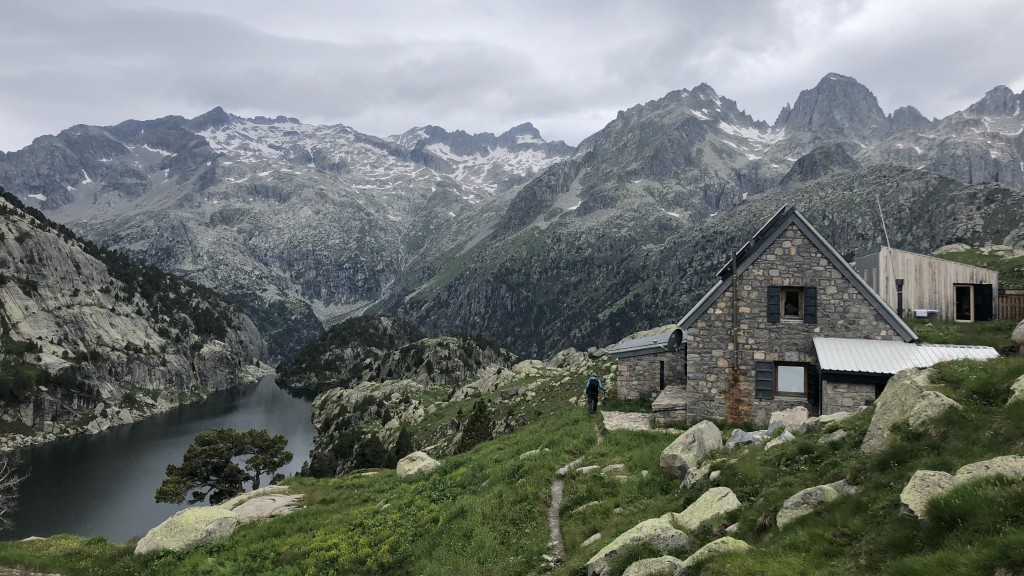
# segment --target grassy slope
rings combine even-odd
[[[991,269],[999,272],[999,287],[1006,289],[1024,289],[1024,256],[1010,256],[998,251],[986,251],[976,248],[972,248],[961,252],[951,252],[936,255],[937,257],[957,262]]]
[[[282,519],[241,528],[230,539],[181,552],[132,557],[133,544],[113,545],[100,538],[57,537],[29,543],[0,543],[0,563],[72,574],[284,574],[541,574],[547,550],[548,532],[545,514],[556,469],[582,454],[585,464],[625,463],[626,481],[594,475],[567,477],[560,518],[569,558],[554,575],[580,575],[591,554],[637,522],[685,507],[710,486],[706,482],[687,490],[657,469],[658,455],[673,437],[659,432],[611,432],[597,445],[593,419],[581,407],[549,403],[550,416],[515,433],[480,445],[466,454],[446,458],[441,468],[426,478],[400,480],[391,472],[327,480],[292,479],[288,482],[308,496],[308,507]],[[899,515],[899,492],[916,469],[953,471],[962,464],[1000,455],[1024,452],[1024,402],[1005,407],[1011,381],[1024,372],[1024,358],[1006,358],[987,363],[955,362],[941,365],[936,383],[964,405],[964,410],[943,415],[920,431],[902,430],[893,446],[873,457],[861,457],[858,440],[869,422],[870,410],[845,426],[856,433],[827,446],[816,442],[823,432],[802,437],[768,452],[754,447],[720,455],[721,483],[735,490],[745,507],[695,535],[697,546],[719,536],[730,522],[740,521],[739,537],[756,546],[750,554],[721,557],[699,570],[704,575],[785,574],[992,574],[1003,568],[1010,574],[1024,570],[1024,482],[990,481],[963,486],[933,503],[930,522],[921,523]],[[782,501],[802,488],[844,478],[862,487],[861,493],[841,499],[781,531],[774,526],[774,515]],[[580,550],[580,542],[599,530],[605,536],[596,544]],[[549,449],[524,460],[518,455],[537,448]],[[639,548],[634,556],[650,554]]]

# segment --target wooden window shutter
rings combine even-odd
[[[803,290],[804,294],[804,324],[817,324],[817,291],[815,286],[805,286]]]
[[[767,286],[767,321],[770,323],[780,323],[780,310],[781,290],[779,286]],[[735,280],[734,282],[734,290],[735,288]]]
[[[820,374],[818,366],[809,364],[806,368],[807,372],[808,403],[810,404],[812,413],[820,414],[821,410],[822,388]]]
[[[774,364],[771,362],[755,362],[755,399],[761,399],[770,400],[774,398],[774,383],[775,375]]]

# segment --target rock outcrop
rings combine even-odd
[[[399,477],[406,477],[419,474],[426,474],[438,467],[440,463],[421,450],[410,454],[399,460],[397,465],[396,472]]]
[[[182,510],[150,531],[138,542],[134,552],[136,555],[161,550],[181,550],[200,543],[221,539],[230,536],[240,523],[238,515],[231,511],[218,507],[196,507]]]
[[[1019,376],[1011,386],[1011,397],[1008,399],[1007,404],[1024,401],[1024,376]]]
[[[727,553],[736,552],[746,552],[752,548],[749,544],[741,540],[726,536],[713,541],[701,547],[682,562],[682,573],[685,573],[696,564],[707,560],[712,557]]]
[[[961,409],[960,404],[940,393],[929,389],[932,370],[909,369],[899,372],[891,378],[875,403],[875,411],[862,444],[861,451],[866,454],[878,453],[886,447],[893,425],[906,420],[912,428],[929,419],[949,409]]]
[[[695,531],[705,522],[725,515],[740,508],[741,504],[733,491],[726,487],[715,487],[708,490],[689,506],[680,513],[670,515],[676,524],[690,531]]]
[[[926,519],[926,510],[928,501],[937,496],[944,494],[958,485],[983,478],[1001,476],[1017,481],[1024,480],[1024,456],[1008,455],[968,464],[961,467],[953,474],[938,471],[920,470],[916,471],[900,494],[901,510],[904,514],[921,519]]]
[[[114,425],[132,422],[216,390],[257,381],[253,377],[271,372],[264,362],[267,349],[251,320],[210,290],[82,241],[66,228],[52,222],[0,189],[0,360],[18,376],[0,405],[0,417],[24,430],[26,434],[4,434],[0,451],[82,432],[96,433]]]
[[[667,553],[690,548],[690,539],[685,533],[677,529],[665,518],[655,518],[641,522],[616,538],[610,543],[599,551],[586,563],[587,576],[609,576],[609,562],[621,553],[623,548],[637,544],[646,544],[657,550]]]
[[[667,447],[662,452],[660,458],[660,466],[663,471],[683,479],[691,469],[697,467],[699,460],[710,451],[723,448],[721,432],[715,424],[706,420],[691,427],[683,433]]]
[[[776,516],[776,524],[780,529],[797,519],[813,512],[820,507],[836,499],[841,495],[840,491],[830,485],[819,485],[802,490],[784,502]]]
[[[623,573],[622,576],[682,576],[685,572],[684,562],[670,555],[666,555],[660,557],[650,558],[639,560],[630,565]]]

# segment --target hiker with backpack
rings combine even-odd
[[[585,390],[587,398],[587,406],[590,414],[594,414],[597,409],[599,392],[605,391],[605,387],[601,381],[593,372],[588,379],[585,386]]]

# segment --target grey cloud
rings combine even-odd
[[[614,119],[614,112],[705,81],[757,118],[773,121],[779,109],[831,71],[852,75],[874,91],[886,111],[911,103],[927,115],[942,116],[965,106],[999,83],[1024,90],[1024,68],[1017,55],[1024,15],[1013,0],[990,0],[968,3],[917,1],[894,3],[877,0],[817,3],[778,0],[770,2],[584,1],[467,2],[458,0],[407,3],[399,10],[387,3],[181,0],[173,4],[154,0],[117,0],[34,2],[8,0],[0,27],[0,50],[17,56],[0,62],[0,149],[20,148],[35,136],[79,123],[111,124],[125,119],[198,114],[219,104],[236,113],[296,116],[311,122],[345,123],[361,131],[382,136],[427,123],[471,131],[499,131],[530,120],[548,137],[577,142]]]

